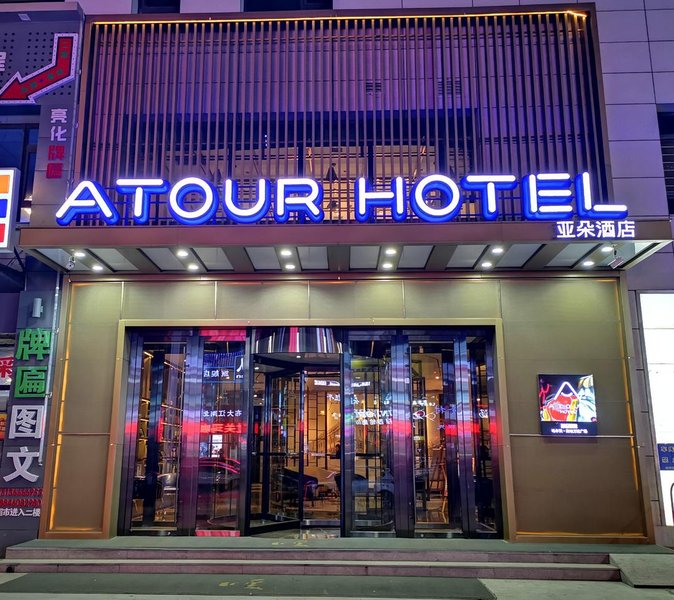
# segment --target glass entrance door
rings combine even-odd
[[[410,401],[414,481],[415,530],[419,533],[434,531],[470,537],[487,537],[499,535],[501,528],[498,500],[495,428],[495,410],[490,385],[491,376],[490,345],[484,336],[461,336],[445,341],[434,341],[432,337],[422,342],[411,342],[409,347],[411,396]]]
[[[178,494],[180,483],[180,466],[182,437],[186,347],[183,342],[163,343],[146,342],[142,349],[142,365],[140,371],[139,393],[135,423],[135,452],[133,470],[133,484],[130,511],[131,530],[170,530],[178,528]]]
[[[339,370],[320,365],[302,364],[301,355],[290,357],[277,354],[259,358],[255,365],[256,373],[253,436],[253,468],[250,490],[251,503],[250,532],[254,534],[270,530],[316,526],[338,528],[340,524],[341,454],[341,387]]]

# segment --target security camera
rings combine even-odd
[[[73,255],[71,256],[70,256],[65,266],[66,270],[70,271],[75,267],[76,261],[75,256]]]
[[[617,248],[614,247],[613,252],[613,258],[608,264],[612,269],[616,269],[623,265],[627,261],[624,257],[618,254]]]

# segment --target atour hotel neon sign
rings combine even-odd
[[[408,192],[403,177],[392,178],[388,189],[374,190],[367,178],[358,178],[355,183],[354,198],[355,218],[360,222],[368,222],[374,215],[374,209],[388,208],[394,221],[401,222],[408,216],[407,204],[420,220],[433,223],[449,222],[460,213],[464,200],[461,190],[478,193],[483,219],[494,220],[500,216],[497,201],[498,192],[515,189],[519,185],[522,189],[522,215],[524,219],[557,221],[577,217],[584,220],[623,219],[627,216],[627,206],[615,204],[594,204],[589,174],[584,172],[574,177],[567,173],[541,173],[528,175],[519,180],[513,175],[466,175],[458,184],[448,176],[441,174],[428,175],[417,181]],[[324,220],[323,191],[321,183],[309,178],[279,178],[274,185],[267,179],[258,180],[256,198],[241,205],[236,181],[227,179],[219,191],[212,183],[198,177],[187,177],[171,185],[163,179],[134,178],[117,179],[114,190],[119,194],[131,197],[134,224],[146,224],[149,220],[151,196],[168,194],[167,210],[180,225],[202,225],[213,219],[220,208],[232,222],[246,224],[256,223],[265,217],[272,206],[275,222],[285,223],[295,214],[317,224]],[[120,215],[104,188],[98,182],[85,180],[78,184],[56,213],[56,222],[67,227],[78,215],[100,216],[109,226],[120,222]],[[430,193],[443,199],[442,206],[436,206],[437,202],[429,203]],[[200,201],[191,200],[187,206],[185,200],[189,194],[196,194]]]

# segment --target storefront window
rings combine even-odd
[[[242,392],[244,373],[244,342],[210,342],[205,344],[203,359],[202,390],[199,448],[197,517],[197,529],[211,529],[236,528],[240,483],[241,447],[240,438],[245,432]]]

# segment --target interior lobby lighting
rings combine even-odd
[[[199,265],[195,263],[191,263],[186,267],[191,271],[196,271],[199,269]]]
[[[86,253],[85,252],[80,250],[77,250],[73,252],[73,256],[74,256],[77,258],[82,258],[86,257]]]
[[[393,268],[393,263],[389,262],[386,262],[382,263],[382,268],[385,269],[389,270]]]
[[[601,252],[606,254],[611,252],[613,251],[613,247],[611,246],[606,246],[606,245],[601,248]]]
[[[588,268],[594,266],[594,261],[590,260],[586,260],[582,262],[582,266]]]
[[[386,256],[395,256],[397,253],[397,249],[393,248],[386,248],[385,251],[384,250]]]
[[[292,255],[292,251],[289,249],[285,248],[280,250],[280,255],[283,257],[289,257]]]
[[[504,250],[503,247],[499,246],[496,246],[491,249],[491,253],[495,255],[499,255],[503,254]]]
[[[189,254],[187,250],[183,249],[178,249],[176,252],[176,256],[180,258],[186,258]]]
[[[102,266],[98,264],[95,264],[91,267],[93,271],[97,271],[98,272],[103,271],[103,267]]]
[[[485,269],[489,269],[493,267],[493,263],[489,261],[485,261],[481,263],[481,267]]]
[[[284,268],[291,271],[296,269],[296,265],[292,263],[288,263],[284,265]]]

